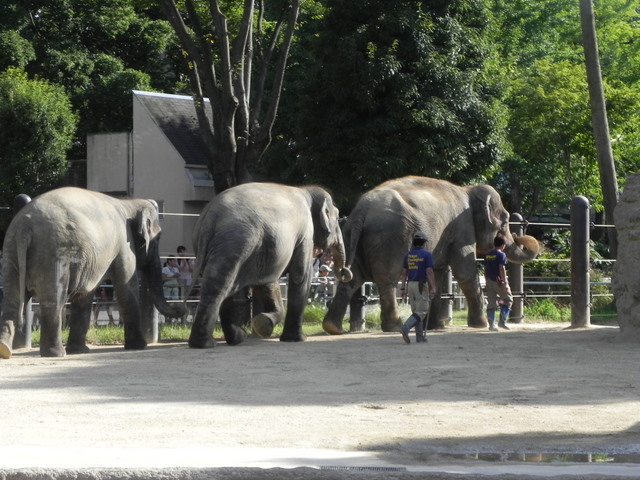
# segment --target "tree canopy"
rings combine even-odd
[[[36,195],[51,188],[62,180],[67,170],[68,163],[66,154],[74,138],[77,120],[63,88],[40,79],[29,79],[26,73],[17,69],[10,69],[0,74],[0,205],[12,205],[14,196],[22,192],[27,192],[31,195]]]
[[[100,131],[119,131],[131,129],[131,89],[193,94],[198,100],[210,96],[219,111],[206,121],[210,123],[211,165],[221,185],[257,178],[296,184],[318,182],[331,189],[345,212],[362,192],[389,178],[409,174],[430,175],[460,183],[487,181],[498,187],[510,209],[528,215],[565,209],[572,194],[586,195],[597,209],[602,208],[585,77],[579,9],[577,0],[520,0],[390,1],[299,0],[258,1],[142,0],[9,0],[0,4],[0,72],[5,82],[58,86],[78,119],[66,159],[84,158],[86,133]],[[595,0],[595,13],[613,151],[620,185],[626,174],[640,170],[640,39],[639,16],[634,3],[627,0]],[[30,163],[36,157],[12,142],[2,155]],[[7,198],[23,191],[23,177],[2,179]],[[56,185],[62,167],[53,162],[51,175],[38,175]]]
[[[270,158],[267,167],[278,169],[292,181],[328,184],[337,196],[351,203],[361,193],[385,180],[407,174],[427,175],[463,182],[478,178],[500,158],[501,118],[494,82],[488,78],[485,63],[488,58],[488,47],[483,33],[488,21],[482,1],[431,2],[369,0],[355,3],[343,0],[326,0],[327,11],[311,32],[305,32],[293,54],[299,55],[291,73],[295,80],[287,88],[288,101],[282,115],[287,131],[282,133],[287,142],[287,152],[275,149],[277,155],[285,153],[289,159],[286,170],[279,169],[280,158]]]

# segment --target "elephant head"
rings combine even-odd
[[[311,209],[314,227],[314,247],[326,250],[331,250],[334,258],[334,270],[337,278],[342,282],[349,282],[352,278],[352,273],[349,266],[345,264],[345,249],[342,234],[339,223],[339,212],[333,203],[331,197],[326,191],[319,187],[307,187],[312,202]]]
[[[497,191],[488,185],[478,185],[470,187],[469,203],[473,214],[473,219],[476,236],[476,249],[478,254],[484,254],[493,249],[494,238],[498,235],[504,236],[507,245],[505,251],[509,262],[521,264],[529,262],[536,258],[539,252],[539,243],[535,238],[526,235],[517,237],[513,236],[509,229],[509,214],[504,207]]]

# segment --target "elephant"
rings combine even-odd
[[[485,253],[493,249],[493,239],[501,233],[508,243],[505,252],[510,262],[525,263],[534,259],[540,250],[536,238],[528,236],[513,237],[509,230],[509,214],[503,206],[498,192],[489,185],[457,186],[449,182],[428,177],[410,176],[387,181],[362,195],[344,225],[344,240],[347,250],[347,266],[352,269],[353,278],[350,282],[339,285],[323,321],[323,329],[330,334],[341,334],[343,317],[349,304],[353,313],[361,308],[360,288],[366,280],[375,282],[379,289],[381,312],[381,327],[383,331],[398,331],[403,324],[398,313],[395,290],[401,273],[403,257],[410,245],[412,236],[416,231],[426,232],[427,238],[425,248],[433,253],[435,280],[440,291],[448,264],[468,302],[468,325],[472,327],[487,327],[487,321],[483,312],[484,299],[477,275],[476,255]],[[428,329],[444,326],[444,319],[438,318],[441,299],[438,291],[430,309]],[[350,331],[362,330],[363,326],[352,318]]]
[[[275,326],[284,319],[284,325],[280,340],[293,342],[306,340],[302,330],[302,317],[310,289],[314,248],[333,251],[334,259],[334,272],[342,282],[351,280],[351,272],[344,266],[345,250],[339,223],[339,213],[329,193],[319,186],[294,187],[272,183],[246,183],[227,189],[212,199],[202,212],[195,226],[192,238],[196,260],[193,279],[200,278],[200,301],[197,308],[188,344],[192,348],[214,348],[213,328],[216,322],[220,322],[226,342],[230,345],[237,345],[247,337],[243,327],[234,324],[226,313],[235,293],[246,287],[251,287],[262,303],[263,311],[255,312],[250,322],[254,332],[263,338],[269,338]],[[288,288],[286,316],[278,282],[284,274],[288,274]]]
[[[104,194],[74,187],[64,187],[44,193],[20,209],[8,227],[3,245],[4,257],[3,273],[4,277],[5,304],[0,322],[0,358],[10,358],[14,349],[26,346],[21,329],[25,305],[32,296],[39,300],[41,328],[40,353],[42,357],[61,357],[66,354],[87,353],[86,334],[90,323],[93,294],[102,279],[108,275],[113,283],[124,325],[125,349],[144,349],[148,343],[157,340],[157,323],[153,305],[164,315],[178,317],[184,312],[181,304],[169,305],[163,296],[159,251],[160,225],[157,205],[153,200],[133,199],[117,199]],[[67,300],[70,304],[70,329],[66,350],[63,346],[61,332],[62,318]]]

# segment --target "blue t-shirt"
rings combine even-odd
[[[485,276],[492,281],[496,281],[500,274],[499,267],[501,265],[507,266],[507,259],[506,255],[502,250],[494,249],[485,255],[484,263],[485,271]]]
[[[415,247],[405,254],[403,266],[407,271],[407,275],[408,281],[416,281],[427,282],[427,268],[434,268],[433,260],[431,252],[428,251],[421,247]]]

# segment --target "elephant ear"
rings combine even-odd
[[[320,225],[322,229],[323,233],[328,235],[331,230],[329,215],[331,205],[328,199],[326,197],[322,204],[320,213],[319,218]]]
[[[148,253],[149,246],[151,241],[159,232],[159,226],[157,223],[158,211],[156,201],[148,200],[153,206],[153,208],[145,207],[147,208],[141,208],[137,215],[138,230],[138,234],[144,241],[145,253]]]

